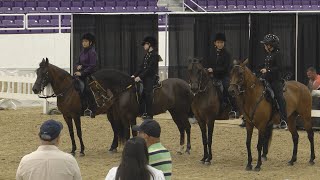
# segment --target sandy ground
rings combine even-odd
[[[310,153],[309,148],[309,143],[305,132],[300,130],[300,140],[298,154],[298,162],[292,167],[285,165],[291,156],[292,148],[291,136],[289,132],[282,130],[275,130],[272,144],[268,158],[268,161],[264,163],[260,172],[249,171],[244,171],[247,157],[246,154],[245,142],[246,134],[245,129],[238,127],[240,120],[226,121],[216,121],[213,144],[213,162],[211,166],[206,166],[199,163],[202,155],[202,146],[199,125],[192,125],[192,150],[190,155],[186,154],[178,155],[176,150],[179,148],[179,135],[178,130],[168,114],[163,114],[156,117],[162,128],[162,142],[171,152],[173,160],[173,180],[180,179],[251,179],[293,179],[320,179],[320,163],[316,162],[315,166],[309,166],[308,162]],[[39,143],[37,135],[40,124],[45,120],[51,118],[62,121],[65,126],[61,145],[60,149],[66,152],[70,152],[71,144],[67,128],[61,115],[51,115],[53,116],[41,115],[41,108],[25,108],[16,110],[4,110],[0,111],[0,179],[5,180],[14,179],[16,170],[21,159],[24,155],[33,151],[38,147]],[[114,166],[118,165],[121,155],[121,149],[116,154],[111,154],[107,151],[110,146],[112,139],[112,131],[110,125],[104,114],[94,119],[82,118],[82,123],[83,137],[86,148],[86,157],[79,157],[78,151],[76,156],[84,180],[100,180],[104,179],[109,169]],[[257,140],[257,131],[255,131],[252,145],[252,149],[254,161],[256,163],[257,152],[255,148]],[[315,144],[316,156],[319,157],[319,132],[315,132]],[[76,139],[78,146],[80,142]]]

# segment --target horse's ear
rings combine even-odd
[[[239,65],[240,64],[240,60],[238,60],[234,59],[233,61],[233,65]]]
[[[46,56],[46,61],[45,62],[47,66],[49,64],[49,60]]]
[[[246,66],[247,65],[249,61],[248,59],[249,58],[245,59],[245,61],[241,63],[241,66]]]

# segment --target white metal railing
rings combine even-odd
[[[192,11],[193,12],[197,12],[187,4],[186,1],[188,1],[195,5],[196,6],[204,12],[208,12],[206,10],[194,1],[192,0],[184,0],[184,3],[183,3],[185,7],[186,7]]]
[[[0,98],[7,99],[12,99],[20,101],[35,101],[37,102],[42,101],[43,103],[43,113],[45,114],[48,112],[49,108],[49,102],[56,102],[56,98],[52,98],[47,100],[39,99],[38,95],[34,94],[32,90],[33,85],[36,79],[36,77],[35,73],[30,73],[23,76],[20,76],[16,74],[12,76],[8,75],[1,75],[0,78]],[[44,92],[42,92],[42,95],[49,95],[53,94],[53,89],[49,86],[45,88]]]
[[[30,14],[26,14],[26,17],[25,26],[27,30],[54,30],[58,29],[60,34],[61,32],[61,30],[64,29],[71,29],[71,27],[62,27],[61,18],[62,15],[70,15],[70,16],[73,14],[69,13],[28,13]],[[28,20],[29,20],[29,16],[58,16],[58,27],[29,27]]]
[[[0,30],[25,30],[26,29],[26,25],[27,24],[23,23],[23,27],[19,28],[0,28]],[[23,21],[26,22],[26,18],[25,14],[0,14],[0,16],[22,16],[23,17]]]
[[[0,28],[0,30],[59,30],[59,33],[61,33],[61,30],[66,29],[71,29],[71,27],[62,27],[62,23],[61,20],[62,20],[61,16],[66,15],[73,15],[70,13],[31,13],[27,14],[0,14],[0,16],[22,16],[23,18],[23,27],[9,28]],[[58,26],[48,27],[40,27],[40,25],[39,23],[39,27],[29,27],[28,21],[30,16],[58,16]]]

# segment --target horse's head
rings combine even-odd
[[[36,71],[37,75],[37,78],[34,84],[32,89],[35,94],[37,94],[41,92],[49,83],[49,71],[48,73],[49,62],[48,58],[44,59],[44,57],[42,61],[39,65],[39,67]]]
[[[201,63],[201,60],[194,58],[193,58],[189,60],[190,62],[188,67],[189,81],[190,81],[191,91],[195,94],[202,91],[202,90],[206,88],[204,87],[206,82],[207,82],[208,76],[207,72]]]
[[[247,67],[246,66],[247,62],[248,64],[248,59],[247,59],[242,63],[238,62],[240,61],[235,61],[232,69],[230,75],[230,85],[228,89],[229,94],[234,97],[239,95],[243,93],[244,91],[245,80]]]

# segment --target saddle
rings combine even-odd
[[[266,81],[267,80],[261,78],[260,81],[263,83],[265,91],[265,97],[268,102],[272,104],[272,108],[273,106],[274,110],[279,111],[279,105],[277,99],[276,100],[275,95],[273,89],[271,87],[270,83]],[[283,92],[286,92],[287,88],[286,87],[286,83],[284,82],[287,82],[283,80]]]
[[[107,89],[103,88],[101,84],[97,81],[95,77],[91,76],[91,80],[92,79],[88,84],[89,88],[93,95],[93,96],[98,108],[101,107],[110,107],[113,103],[113,98],[114,96],[110,89]]]

